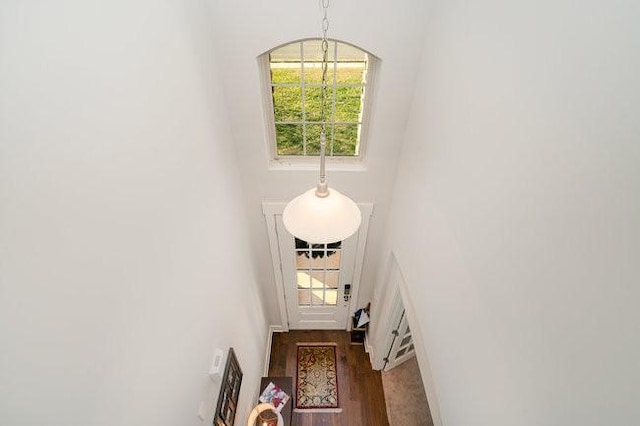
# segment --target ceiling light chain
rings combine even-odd
[[[329,196],[328,186],[326,179],[325,165],[326,149],[326,109],[327,87],[328,52],[328,41],[327,34],[329,27],[329,22],[327,16],[327,11],[330,0],[322,0],[323,13],[322,28],[323,36],[321,44],[322,54],[322,70],[321,93],[321,122],[320,145],[320,176],[316,191],[316,196],[323,198]]]

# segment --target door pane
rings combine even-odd
[[[303,251],[300,251],[296,252],[296,269],[309,269],[310,265],[308,254],[308,252]]]
[[[297,282],[298,288],[310,288],[311,286],[310,282],[311,278],[309,274],[305,272],[302,272],[298,271],[297,274]]]
[[[314,244],[310,245],[306,242],[295,238],[296,247],[295,258],[297,281],[299,292],[299,305],[310,306],[336,306],[339,294],[340,274],[340,263],[342,242],[327,244]]]
[[[339,280],[339,271],[327,271],[325,274],[325,284],[327,288],[337,289],[338,288]]]
[[[311,292],[312,295],[311,298],[312,305],[319,306],[325,305],[324,304],[324,293],[323,289],[313,289]]]
[[[338,291],[336,290],[326,290],[325,297],[325,304],[333,306],[338,304],[337,303]]]
[[[301,306],[308,306],[311,304],[310,293],[308,289],[303,289],[305,290],[298,290],[298,304]]]
[[[311,278],[312,276],[311,282],[312,288],[324,288],[325,286],[325,272],[323,271],[315,271],[311,273]]]
[[[317,256],[316,257],[311,259],[310,265],[311,269],[324,269],[325,267],[325,257],[323,252],[321,256],[318,252],[316,252]]]
[[[326,268],[329,269],[339,269],[340,267],[341,251],[337,250],[327,256],[327,261]]]

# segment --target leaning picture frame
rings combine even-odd
[[[229,348],[228,354],[217,403],[217,407],[213,421],[213,426],[233,426],[236,414],[240,388],[243,374],[233,348]]]

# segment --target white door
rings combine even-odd
[[[415,348],[412,337],[411,330],[409,326],[404,308],[401,309],[400,319],[397,321],[397,325],[392,332],[393,338],[390,350],[387,356],[384,360],[385,362],[384,371],[387,371],[399,365],[415,356]]]
[[[289,328],[294,329],[347,329],[347,321],[350,317],[350,298],[356,291],[353,280],[356,257],[358,233],[343,241],[330,244],[310,244],[296,238],[287,231],[283,224],[281,216],[276,216],[276,224],[280,259]]]

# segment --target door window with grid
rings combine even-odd
[[[326,244],[310,244],[295,237],[296,255],[296,260],[295,264],[296,270],[298,301],[298,306],[336,306],[338,299],[338,289],[340,282],[340,264],[342,253],[342,242]]]

